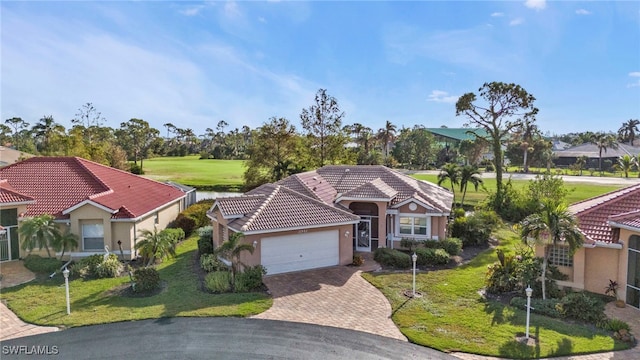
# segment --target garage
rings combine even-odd
[[[333,266],[339,264],[339,237],[338,230],[331,230],[329,231],[322,231],[289,235],[269,237],[262,238],[261,247],[261,263],[267,270],[268,275],[304,270],[322,267]]]

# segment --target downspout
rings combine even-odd
[[[137,243],[137,222],[134,221],[133,227],[134,233],[134,259],[136,259],[138,257],[136,245]]]

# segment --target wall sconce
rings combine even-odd
[[[256,248],[258,244],[258,242],[259,241],[255,240],[253,242],[253,247]]]
[[[350,232],[348,230],[346,231],[345,232],[345,237],[349,237]]]

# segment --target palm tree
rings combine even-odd
[[[139,232],[142,239],[135,244],[135,249],[139,251],[142,256],[148,261],[146,266],[152,265],[156,259],[163,259],[166,257],[176,257],[175,244],[169,236],[167,236],[165,232],[158,232],[155,227],[153,231],[145,229],[140,230]]]
[[[462,192],[461,207],[463,206],[466,194],[468,183],[474,185],[476,191],[478,190],[478,186],[483,183],[479,169],[475,166],[470,165],[466,165],[459,168],[459,175],[460,191]]]
[[[39,150],[44,153],[51,153],[51,141],[54,136],[59,135],[63,135],[65,130],[63,126],[56,122],[53,117],[51,115],[42,117],[37,124],[33,126],[32,131],[35,137],[39,142]]]
[[[240,261],[240,257],[243,252],[247,251],[253,255],[254,245],[243,243],[241,242],[244,237],[244,233],[235,232],[231,232],[227,241],[223,242],[215,251],[215,254],[227,258],[231,263],[231,279],[232,285],[235,281],[235,275],[240,271],[240,267],[245,265]]]
[[[532,119],[526,119],[522,124],[519,130],[519,136],[521,140],[521,147],[523,150],[523,171],[528,174],[528,152],[534,140],[534,137],[540,133],[536,124],[534,124]]]
[[[383,148],[385,153],[385,158],[389,157],[389,146],[391,142],[395,139],[395,135],[398,128],[388,120],[387,120],[384,128],[379,129],[377,135],[378,139],[380,139],[383,144]]]
[[[443,165],[440,172],[437,177],[438,179],[437,184],[440,185],[444,182],[448,180],[451,186],[451,190],[453,194],[455,200],[455,185],[458,185],[460,182],[460,167],[453,163],[448,163]]]
[[[618,164],[625,175],[625,178],[628,178],[628,174],[631,170],[634,165],[635,160],[631,155],[625,154],[621,156],[620,156],[618,160]]]
[[[640,131],[638,127],[640,124],[640,120],[636,119],[631,119],[623,123],[621,127],[618,131],[621,141],[628,139],[629,141],[629,145],[632,146],[636,136],[639,131]]]
[[[612,134],[608,134],[602,133],[598,133],[591,135],[590,142],[598,147],[599,151],[599,169],[602,175],[603,168],[602,170],[602,151],[606,152],[608,148],[615,149],[618,147],[616,139]]]
[[[53,242],[53,248],[57,251],[61,251],[60,261],[62,260],[65,253],[66,249],[72,250],[78,247],[78,235],[71,233],[68,228],[66,231],[55,238]]]
[[[546,299],[546,274],[550,245],[554,246],[562,242],[568,244],[570,257],[583,243],[583,236],[577,226],[575,218],[568,210],[566,205],[547,200],[543,202],[540,211],[526,217],[520,224],[520,237],[527,244],[530,237],[544,246],[544,251],[542,269],[542,293],[543,299]]]
[[[60,236],[60,233],[57,225],[54,221],[54,216],[47,214],[37,216],[21,222],[19,229],[19,233],[22,237],[22,249],[26,251],[31,251],[37,247],[41,250],[45,247],[48,257],[51,258],[49,246],[54,244],[56,238]]]

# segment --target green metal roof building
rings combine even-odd
[[[487,137],[487,131],[481,128],[425,128],[425,130],[433,134],[437,141],[449,145],[449,144],[457,146],[462,140],[469,140],[474,141],[476,137],[474,134],[476,134],[482,137]]]

